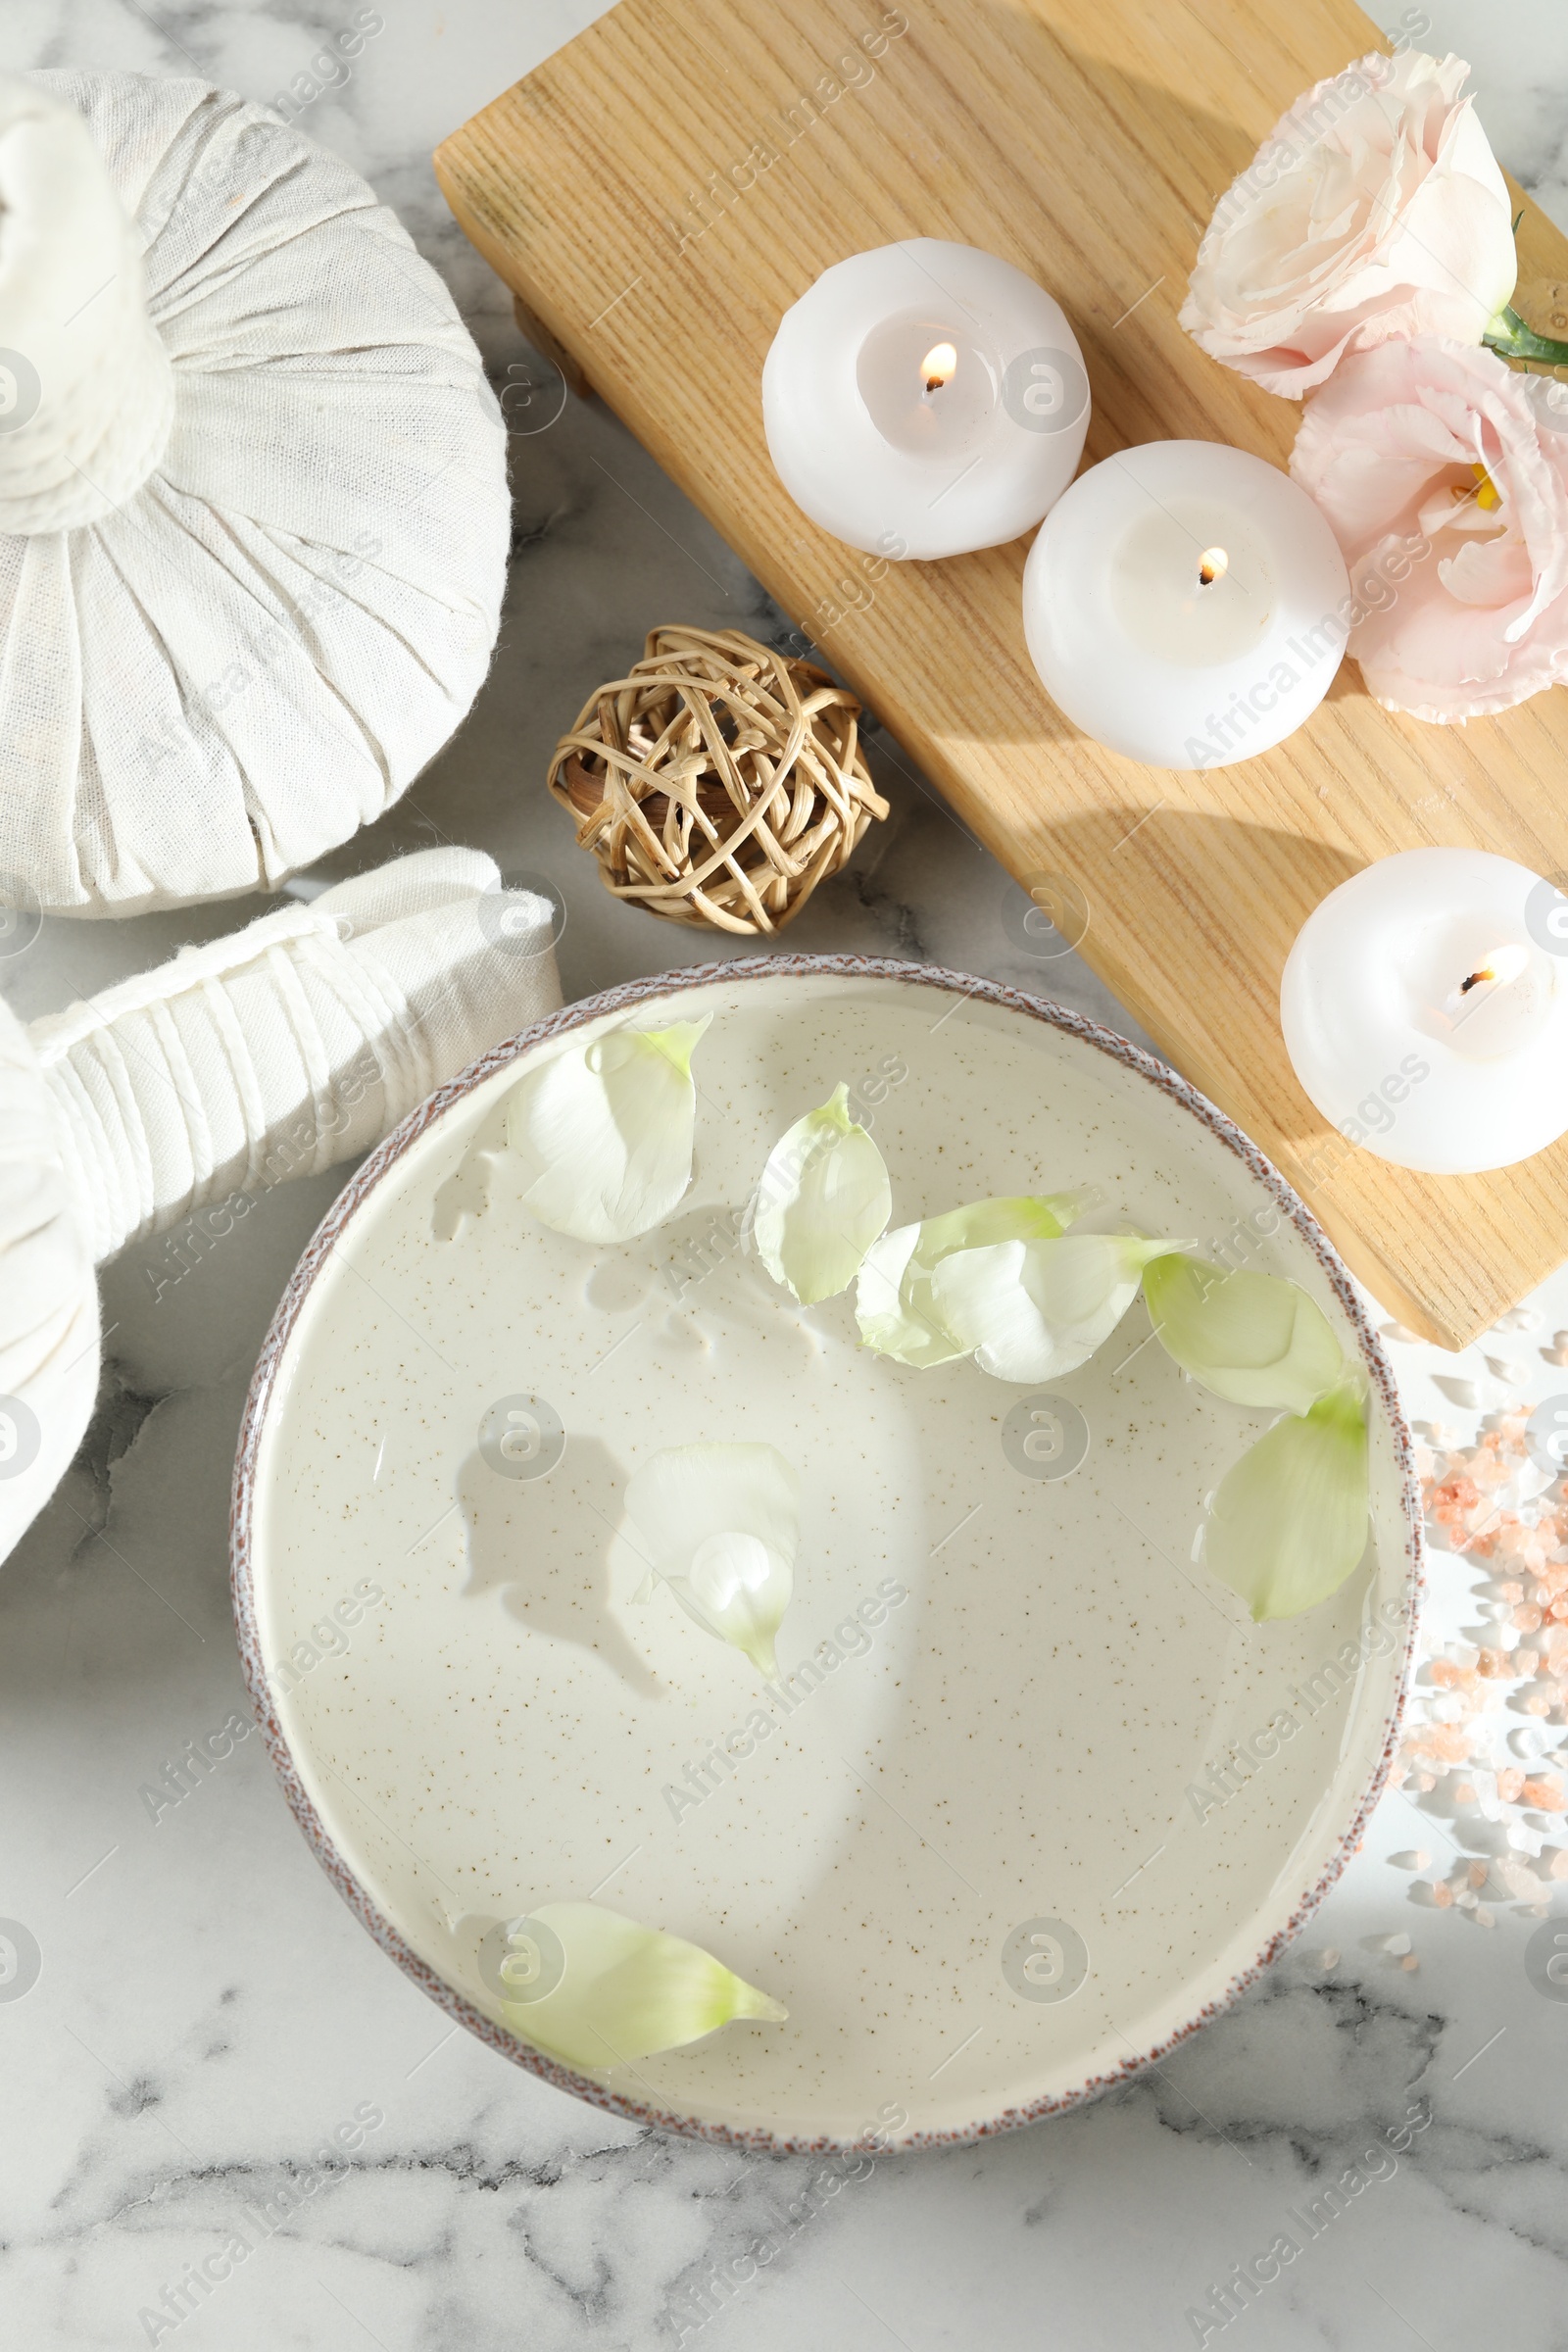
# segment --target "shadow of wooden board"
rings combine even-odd
[[[941,787],[957,812],[1016,877],[1067,876],[1089,902],[1085,957],[1181,1068],[1258,1141],[1314,1207],[1354,1270],[1405,1324],[1452,1348],[1471,1340],[1568,1256],[1568,1141],[1515,1169],[1468,1180],[1422,1177],[1380,1161],[1327,1131],[1290,1071],[1277,1019],[1280,973],[1294,934],[1324,893],[1374,858],[1433,843],[1484,847],[1552,875],[1568,864],[1568,696],[1552,690],[1500,718],[1442,729],[1380,710],[1348,663],[1311,721],[1276,751],[1230,768],[1189,774],[1147,769],[1087,741],[1049,703],[1027,659],[1019,609],[1025,542],[936,564],[894,564],[872,583],[859,557],[807,520],[782,490],[765,452],[760,392],[762,362],[783,311],[833,262],[891,241],[927,235],[981,246],[1021,267],[1060,300],[1084,347],[1095,402],[1085,465],[1159,436],[1222,439],[1285,465],[1299,413],[1209,360],[1176,322],[1197,246],[1216,200],[1297,95],[1385,40],[1346,0],[625,0],[442,145],[435,169],[458,221],[530,313]],[[1521,284],[1568,278],[1568,241],[1521,195]]]

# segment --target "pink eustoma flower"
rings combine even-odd
[[[1387,707],[1442,723],[1496,713],[1568,677],[1568,390],[1550,379],[1518,373],[1489,351],[1434,337],[1390,343],[1347,361],[1307,405],[1291,462],[1291,472],[1322,508],[1346,555],[1355,594],[1348,648],[1375,698]]]

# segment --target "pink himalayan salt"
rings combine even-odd
[[[1468,1760],[1473,1742],[1474,1733],[1463,1724],[1434,1724],[1419,1727],[1407,1743],[1411,1753],[1429,1762],[1461,1763]]]
[[[1521,1792],[1521,1802],[1537,1811],[1562,1811],[1568,1807],[1561,1785],[1552,1779],[1538,1778],[1525,1781]]]
[[[1462,1522],[1481,1500],[1480,1491],[1471,1477],[1447,1477],[1439,1482],[1428,1498],[1428,1511],[1441,1525],[1451,1527]]]

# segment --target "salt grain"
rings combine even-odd
[[[1430,1866],[1431,1855],[1422,1849],[1408,1849],[1389,1856],[1391,1867],[1413,1872],[1424,1870]]]

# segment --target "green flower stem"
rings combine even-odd
[[[1483,339],[1485,345],[1504,358],[1533,360],[1554,366],[1568,366],[1568,343],[1538,335],[1510,305],[1503,308],[1492,321]]]

